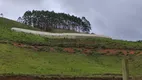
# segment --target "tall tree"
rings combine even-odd
[[[28,25],[31,25],[32,21],[31,22],[32,18],[32,15],[31,11],[27,11],[24,13],[23,20],[24,18],[24,23]]]
[[[17,20],[18,22],[23,23],[23,20],[20,16]]]
[[[89,33],[91,29],[91,25],[89,21],[84,17],[82,17],[82,22],[83,20],[82,26],[83,24],[82,31],[88,33]]]
[[[22,17],[24,21],[22,22],[25,24],[38,28],[42,29],[40,30],[51,31],[53,29],[65,29],[72,30],[80,32],[90,32],[91,28],[91,25],[89,21],[84,17],[80,18],[76,16],[63,13],[56,13],[53,11],[47,11],[41,10],[43,11],[34,10],[32,11],[26,11],[23,16],[24,17]]]
[[[1,13],[0,16],[3,17],[3,13]]]

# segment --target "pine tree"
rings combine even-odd
[[[43,11],[34,10],[32,11],[26,11],[23,16],[23,18],[22,16],[23,22],[24,24],[32,26],[40,29],[46,31],[51,31],[53,29],[63,29],[72,30],[80,32],[84,32],[89,33],[91,29],[91,25],[89,21],[84,17],[80,18],[76,16],[63,13],[56,13],[53,11],[47,11],[41,10]]]

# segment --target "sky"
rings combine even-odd
[[[115,39],[132,40],[142,40],[142,0],[0,0],[0,13],[4,13],[4,17],[15,20],[20,16],[22,16],[25,11],[30,10],[48,10],[52,11],[53,10],[56,12],[63,12],[67,13],[81,17],[84,16],[91,22],[92,30],[91,32],[95,32],[93,33],[98,34],[109,36]]]

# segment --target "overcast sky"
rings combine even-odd
[[[5,17],[16,20],[19,16],[22,16],[25,11],[30,10],[34,10],[32,9],[39,10],[53,10],[56,12],[63,12],[68,13],[79,16],[84,16],[91,22],[92,26],[92,32],[97,33],[95,34],[100,34],[112,37],[112,38],[128,40],[142,40],[142,0],[0,0],[0,13],[3,13]]]

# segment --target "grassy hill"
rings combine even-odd
[[[19,23],[18,22],[3,18],[0,18],[0,40],[7,41],[18,42],[32,44],[40,44],[44,45],[59,46],[63,46],[68,47],[72,46],[73,47],[78,47],[76,46],[81,47],[81,46],[84,47],[89,47],[100,48],[119,49],[130,49],[141,50],[142,44],[141,42],[124,41],[122,40],[114,40],[107,38],[83,38],[79,39],[81,38],[73,39],[59,39],[61,38],[53,39],[47,38],[35,35],[22,33],[11,31],[11,28],[14,27],[27,29],[38,30],[38,29]],[[59,32],[61,32],[60,30]],[[50,44],[51,43],[53,44]]]
[[[4,18],[0,18],[0,40],[4,40],[5,42],[5,40],[10,41],[22,42],[33,43],[46,43],[47,39],[46,41],[46,38],[38,36],[37,36],[30,34],[20,33],[12,31],[11,30],[12,27],[22,28],[27,29],[35,30],[39,30],[39,29],[31,27],[32,26],[28,26],[15,21]],[[75,31],[65,30],[56,29],[52,31],[55,33],[58,32],[60,33],[63,32],[73,32]]]
[[[105,74],[121,74],[121,57],[115,56],[96,55],[92,56],[88,56],[81,54],[71,54],[65,53],[47,52],[37,51],[29,49],[24,48],[20,48],[13,46],[9,44],[0,44],[0,66],[1,64],[0,70],[0,74],[6,74],[10,73],[14,74],[18,74],[41,75],[61,75],[80,76],[89,76]],[[142,61],[142,56],[139,56],[135,58],[135,61],[131,62],[130,66],[130,70],[131,74],[136,75],[142,75],[142,71],[140,67],[135,67],[142,62],[137,63],[137,60],[141,59],[140,60]],[[132,63],[136,63],[134,67]]]
[[[86,56],[81,54],[75,54],[75,55],[64,53],[60,53],[38,52],[33,50],[27,49],[18,48],[8,44],[0,44],[1,49],[0,50],[0,54],[1,56],[0,61],[2,66],[0,68],[0,73],[4,73],[25,74],[48,74],[61,75],[59,74],[68,75],[83,75],[100,74],[105,74],[106,72],[114,74],[120,74],[121,72],[121,67],[120,63],[119,58],[111,57],[112,56],[107,57],[101,56],[96,59],[90,56]],[[111,64],[115,64],[117,61],[119,64],[111,66]],[[103,60],[103,59],[107,59],[108,60]],[[113,61],[111,60],[112,58],[113,60]],[[96,61],[99,60],[99,62]],[[111,61],[112,63],[109,62]]]
[[[12,27],[15,27],[28,29],[37,30],[36,28],[33,28],[20,23],[18,23],[18,22],[3,18],[0,18],[0,40],[6,41],[4,40],[8,41],[12,41],[23,42],[34,42],[32,43],[37,42],[45,42],[46,40],[42,37],[29,34],[21,33],[19,33],[12,31],[11,30]]]
[[[10,30],[13,27],[23,28],[27,29],[38,30],[38,29],[27,26],[18,22],[3,18],[0,18],[0,65],[1,63],[0,70],[0,74],[28,74],[32,75],[36,74],[51,75],[60,75],[81,76],[90,76],[98,74],[121,74],[121,59],[120,55],[101,55],[100,53],[105,50],[109,50],[103,53],[109,53],[115,51],[120,51],[117,53],[121,53],[125,50],[128,53],[133,52],[128,50],[133,50],[134,53],[140,54],[142,51],[141,46],[142,48],[142,43],[140,42],[135,42],[118,40],[114,40],[106,38],[91,38],[63,39],[57,38],[55,39],[42,37],[37,35],[28,34],[15,32]],[[142,75],[142,56],[140,55],[138,56],[132,55],[130,61],[129,65],[131,75]],[[81,54],[84,52],[79,51],[77,51],[81,49],[81,50],[86,52],[89,50],[93,50],[88,54]],[[48,50],[51,48],[55,48],[58,50],[56,51],[52,51]],[[76,52],[71,53],[68,51],[72,51],[73,50]],[[15,43],[16,43],[16,45],[11,45]],[[67,52],[64,51],[66,48]],[[17,47],[17,44],[21,44],[19,45]]]

